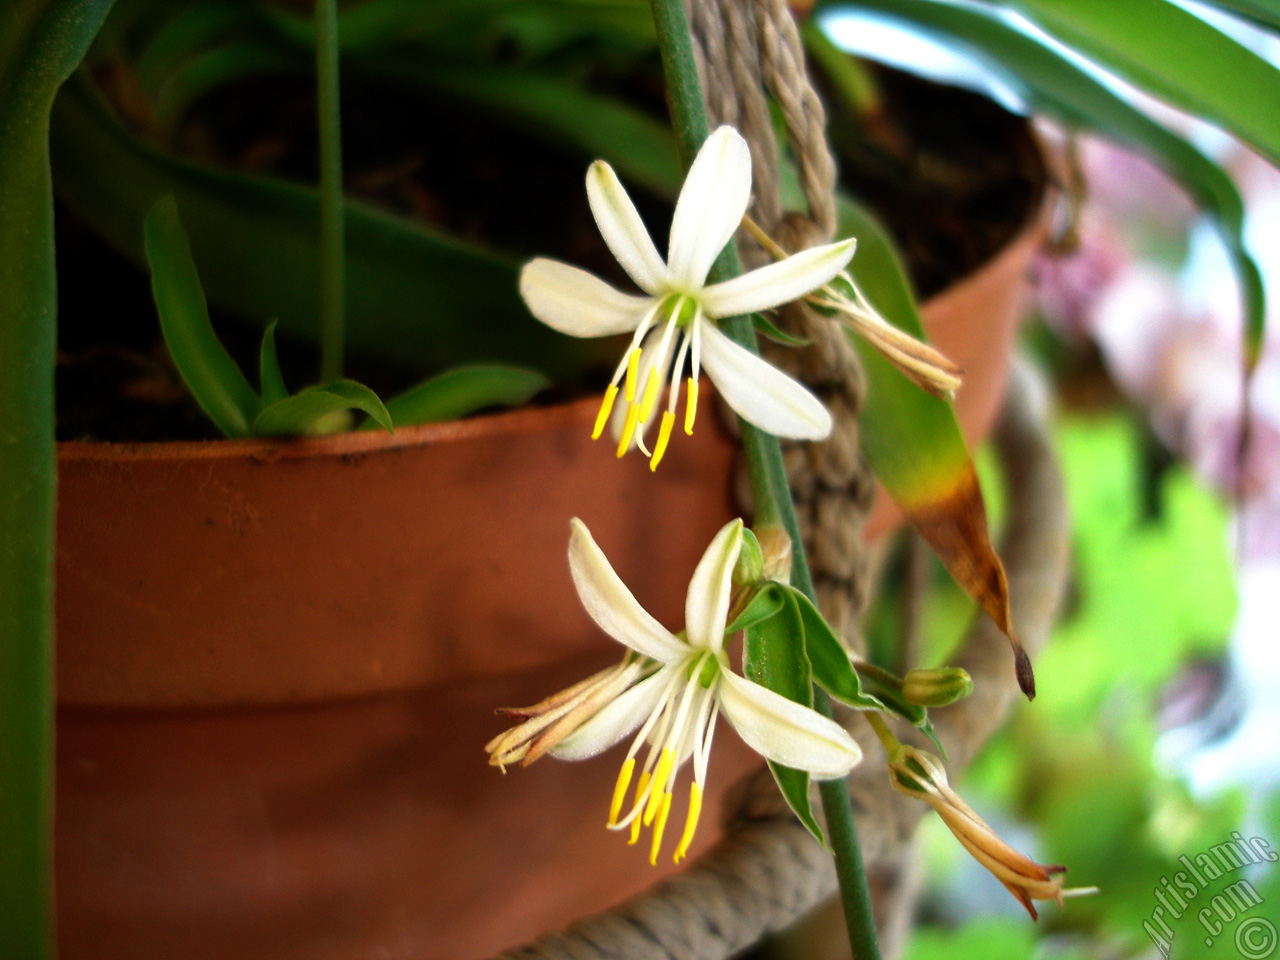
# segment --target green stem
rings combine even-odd
[[[682,0],[651,0],[675,137],[686,170],[710,132],[696,70],[688,24]],[[871,902],[847,785],[840,779],[819,784],[854,960],[879,960],[880,954]],[[776,438],[741,420],[743,444],[756,511],[755,524],[760,527],[781,524],[791,537],[793,548],[792,583],[812,599],[816,598],[788,485],[780,446]],[[708,279],[714,282],[737,276],[743,272],[733,243],[728,244],[711,268]],[[758,352],[754,330],[748,317],[737,317],[722,323],[722,328],[732,339],[754,352]],[[830,718],[832,705],[824,692],[814,687],[814,708]]]
[[[339,79],[338,24],[336,0],[316,0],[315,17],[320,183],[320,267],[319,282],[320,350],[320,380],[325,383],[340,379],[343,373],[345,292],[344,216]]]

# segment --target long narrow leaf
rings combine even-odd
[[[0,529],[4,544],[0,551],[0,954],[32,960],[49,960],[55,953],[52,923],[53,733],[53,566],[56,468],[54,438],[54,373],[56,298],[53,234],[54,224],[48,148],[49,114],[55,91],[80,61],[110,6],[109,0],[6,0],[0,19]]]
[[[1280,30],[1280,0],[1206,0],[1213,6],[1238,15],[1251,21],[1257,25],[1275,31]]]
[[[250,426],[261,407],[261,401],[234,360],[223,347],[212,326],[200,281],[173,196],[164,196],[156,204],[145,220],[145,246],[152,277],[152,287],[164,339],[174,363],[187,386],[203,410],[227,437],[249,436]]]
[[[1010,0],[1013,5],[1054,36],[1161,99],[1232,132],[1277,164],[1280,160],[1280,70],[1195,15],[1166,0]]]
[[[1221,168],[1185,139],[1179,137],[1054,49],[1004,21],[971,6],[944,0],[858,0],[858,5],[911,23],[950,44],[958,40],[1021,86],[1031,105],[1069,124],[1095,132],[1143,154],[1179,183],[1212,219],[1226,247],[1240,285],[1246,322],[1248,354],[1252,365],[1261,346],[1265,317],[1265,297],[1260,271],[1243,243],[1244,205],[1235,184]]]
[[[401,426],[458,419],[490,407],[517,406],[525,403],[535,395],[550,386],[548,378],[538,372],[527,368],[504,365],[475,365],[456,368],[439,375],[389,400],[386,407],[394,423]]]
[[[1034,679],[1030,663],[1014,632],[1009,607],[1008,584],[1002,564],[991,543],[983,499],[974,466],[950,403],[922,391],[874,349],[854,335],[868,380],[868,400],[862,416],[862,449],[875,475],[942,561],[957,583],[971,595],[1008,637],[1012,647],[1019,684],[1029,697],[1034,695]],[[887,235],[871,215],[848,200],[840,200],[838,235],[858,237],[858,252],[851,266],[855,277],[865,295],[887,320],[921,340],[924,334],[911,290]]]
[[[260,349],[260,388],[263,405],[268,406],[286,398],[289,394],[279,364],[275,341],[275,330],[278,322],[273,320],[265,330]]]

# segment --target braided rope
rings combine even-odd
[[[741,785],[727,821],[727,837],[687,869],[613,909],[502,955],[500,960],[724,960],[767,935],[789,927],[836,891],[833,861],[788,812],[766,770]],[[1040,649],[1048,635],[1066,583],[1069,531],[1063,483],[1051,444],[1044,404],[1038,401],[1026,367],[1013,382],[995,437],[1010,506],[1000,549],[1009,575],[1017,629],[1030,653]],[[935,728],[951,754],[953,772],[962,769],[999,726],[1018,692],[1010,674],[1006,639],[985,617],[968,631],[959,661],[974,677],[975,694],[935,715]],[[926,806],[892,790],[884,766],[868,758],[849,780],[863,853],[870,868],[893,856],[914,832]],[[867,757],[876,758],[879,748],[865,723],[854,728]],[[912,731],[897,731],[907,741]]]

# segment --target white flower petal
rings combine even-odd
[[[710,322],[701,321],[702,364],[720,394],[732,409],[752,424],[776,436],[812,440],[822,439],[829,435],[832,423],[830,415],[822,403],[803,386],[762,359],[731,340]]]
[[[768,759],[786,766],[807,771],[818,779],[830,779],[843,776],[861,760],[861,751],[855,740],[838,724],[810,709],[726,670],[723,674],[720,700],[725,715],[746,744]]]
[[[732,572],[742,548],[743,536],[743,520],[735,519],[721,528],[701,558],[689,585],[686,602],[686,631],[690,644],[696,647],[707,648],[718,654],[722,648],[730,601]]]
[[[538,320],[563,333],[578,337],[600,337],[634,330],[653,303],[652,299],[622,293],[588,272],[576,267],[546,258],[537,258],[526,264],[521,271],[519,289],[530,311]]]
[[[744,139],[730,126],[721,126],[707,138],[691,166],[677,202],[671,227],[668,258],[668,273],[671,286],[679,291],[692,291],[701,287],[712,264],[738,227],[750,201],[751,183],[750,151]]]
[[[687,657],[688,647],[644,610],[615,572],[581,520],[574,517],[571,521],[571,537],[568,551],[571,574],[580,599],[588,613],[598,626],[617,641],[642,654],[665,663]]]
[[[707,287],[699,293],[699,299],[707,315],[714,318],[730,317],[769,309],[804,296],[831,280],[848,264],[854,252],[855,240],[848,240],[811,248],[729,280]]]
[[[661,670],[640,681],[618,696],[550,751],[551,756],[565,760],[582,760],[607,750],[639,727],[657,704],[664,691],[667,671]]]
[[[666,267],[637,211],[612,168],[605,161],[597,160],[590,166],[586,180],[588,198],[593,215],[604,240],[615,257],[640,288],[651,294],[657,294],[664,288],[667,272]]]

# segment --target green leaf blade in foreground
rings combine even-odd
[[[385,407],[397,427],[459,419],[486,408],[522,405],[552,384],[541,372],[518,366],[490,364],[459,367],[438,375],[388,401]],[[364,429],[372,428],[372,424],[365,424]]]
[[[187,386],[203,410],[227,437],[248,437],[251,423],[261,408],[261,401],[234,360],[223,347],[212,327],[204,295],[174,198],[166,195],[158,201],[146,218],[144,230],[146,252],[152,275],[152,288],[164,338],[174,363]]]
[[[992,545],[977,474],[951,404],[920,389],[860,337],[850,334],[863,362],[869,393],[861,418],[861,448],[877,478],[936,553],[957,583],[978,603],[1010,640],[1020,687],[1029,698],[1035,696],[1032,667],[1014,632],[1004,567]],[[910,286],[883,229],[868,212],[842,197],[838,207],[838,237],[858,237],[858,250],[850,269],[864,294],[887,320],[917,338],[925,338]]]
[[[1052,35],[1163,100],[1226,129],[1270,159],[1274,165],[1280,162],[1280,70],[1197,16],[1165,0],[1012,0],[1012,4]]]
[[[0,28],[0,527],[4,540],[0,559],[0,953],[29,960],[54,958],[52,861],[54,714],[53,699],[53,568],[56,472],[54,405],[56,291],[53,202],[49,171],[49,114],[56,90],[80,61],[110,6],[109,0],[6,0]]]
[[[252,422],[252,434],[260,436],[300,435],[309,432],[318,422],[334,413],[355,409],[365,412],[379,425],[392,433],[392,419],[383,403],[371,389],[354,381],[340,380],[323,385],[312,386],[263,408]]]
[[[1144,155],[1182,186],[1212,220],[1227,250],[1239,282],[1246,321],[1247,362],[1255,363],[1264,333],[1266,303],[1261,275],[1244,242],[1244,205],[1238,190],[1228,174],[1188,141],[1169,130],[1078,66],[1034,37],[981,10],[946,0],[858,0],[858,5],[908,22],[951,44],[957,40],[972,47],[976,54],[1022,85],[1031,105],[1069,124],[1095,132]]]
[[[799,609],[789,591],[779,590],[783,602],[778,613],[747,628],[743,658],[743,667],[745,678],[808,708],[813,706],[813,691],[810,667],[805,653],[803,621]],[[825,837],[813,813],[809,795],[810,778],[808,773],[770,761],[768,765],[784,797],[795,814],[816,839],[826,845]]]

